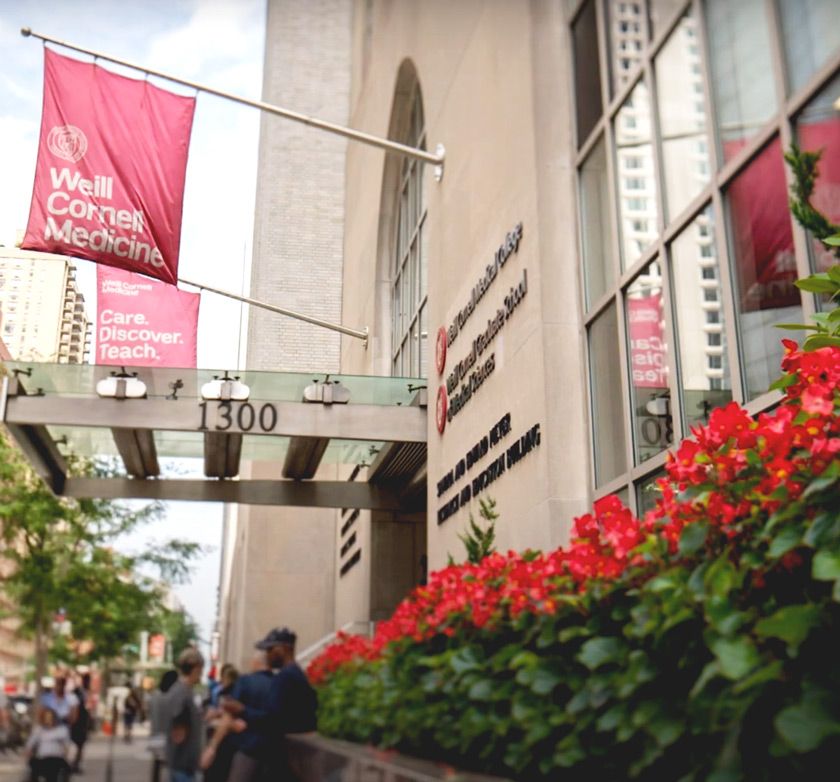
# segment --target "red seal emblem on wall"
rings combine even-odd
[[[435,353],[436,367],[439,374],[442,374],[445,366],[447,346],[447,334],[444,327],[440,327],[437,332]]]
[[[448,403],[448,399],[445,387],[440,385],[437,395],[436,404],[436,423],[439,433],[442,434],[445,428],[447,420]]]

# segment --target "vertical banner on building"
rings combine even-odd
[[[192,368],[196,367],[197,351],[197,330],[200,295],[183,291],[141,275],[101,266],[97,268],[97,296],[96,363],[129,366],[150,366]]]
[[[660,293],[642,298],[628,298],[626,303],[629,328],[631,370],[633,385],[638,388],[667,388],[667,360],[666,349],[662,327],[663,317]]]
[[[78,61],[45,49],[45,71],[42,122],[32,201],[23,248],[82,258],[152,276],[174,285],[177,279],[184,183],[195,99],[172,94],[145,81],[119,76],[95,64]]]

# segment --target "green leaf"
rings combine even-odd
[[[822,476],[812,481],[803,493],[803,498],[809,497],[821,492],[837,483],[839,478],[836,476]]]
[[[801,542],[802,536],[802,532],[798,525],[796,526],[786,526],[781,531],[772,541],[769,548],[768,554],[771,558],[776,559],[780,558],[794,548]]]
[[[755,631],[760,637],[771,637],[778,638],[786,642],[791,649],[795,650],[807,637],[813,627],[819,624],[821,615],[821,607],[815,604],[806,604],[802,605],[786,606],[756,624]]]
[[[752,641],[746,635],[734,639],[720,638],[712,643],[711,648],[719,663],[721,672],[724,676],[733,680],[739,679],[751,671],[760,662],[760,656]]]
[[[589,669],[594,670],[606,663],[617,661],[623,654],[626,646],[616,637],[595,637],[583,644],[577,659]]]
[[[456,674],[461,674],[471,670],[475,670],[479,667],[479,663],[472,648],[466,647],[458,650],[452,657],[450,661],[450,665]]]
[[[547,695],[553,691],[556,686],[560,683],[561,677],[552,671],[542,667],[536,670],[531,686],[532,691],[539,695]]]
[[[679,553],[683,556],[689,556],[700,550],[705,544],[708,533],[708,525],[702,521],[697,523],[689,524],[683,529],[679,542]]]
[[[796,281],[795,285],[803,290],[814,293],[833,293],[839,285],[829,278],[828,274],[820,273]]]
[[[822,239],[823,243],[830,246],[840,246],[840,234],[836,234],[829,236]],[[836,276],[831,272],[840,272],[840,267],[836,266],[832,266],[828,271],[828,274],[833,278]]]
[[[789,330],[806,330],[819,331],[819,327],[811,325],[806,324],[794,323],[780,323],[775,325],[776,329],[777,328]]]
[[[826,581],[833,581],[840,578],[840,551],[836,550],[820,550],[815,556],[812,565],[812,576],[815,580]]]
[[[774,661],[758,669],[753,673],[735,684],[732,689],[734,693],[739,694],[748,690],[760,684],[770,681],[776,681],[781,679],[783,673],[784,665],[781,660],[774,660]]]
[[[806,351],[811,351],[826,347],[840,347],[840,337],[824,335],[812,335],[807,338],[803,346]]]
[[[480,679],[471,686],[468,692],[468,696],[470,700],[486,701],[491,700],[494,692],[494,685],[492,680],[488,679]]]
[[[827,543],[836,541],[840,535],[840,517],[827,513],[822,513],[815,518],[803,537],[803,542],[809,546],[816,548],[822,547]]]
[[[812,700],[804,700],[799,705],[788,707],[779,713],[774,722],[777,731],[783,740],[796,751],[802,753],[814,751],[828,736],[840,734],[840,723],[825,711],[819,702]]]
[[[785,374],[772,383],[769,387],[770,390],[778,390],[782,391],[792,385],[796,382],[796,376],[792,374]]]

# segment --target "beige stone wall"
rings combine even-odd
[[[431,356],[438,326],[449,325],[508,231],[521,221],[524,229],[518,252],[509,259],[451,347],[443,379],[431,365],[428,476],[428,546],[431,569],[444,566],[448,552],[460,557],[462,546],[456,537],[477,507],[476,499],[440,526],[436,523],[437,508],[465,485],[463,479],[438,499],[435,484],[505,413],[511,413],[511,432],[497,448],[506,448],[534,424],[540,424],[541,445],[485,491],[499,503],[498,541],[500,549],[555,546],[566,540],[571,516],[585,507],[588,497],[588,452],[577,260],[568,40],[561,9],[543,1],[375,2],[356,3],[351,125],[373,133],[386,134],[391,123],[397,73],[406,59],[413,61],[422,91],[429,147],[445,143],[447,159],[443,182],[435,183],[430,166],[426,170],[430,325],[428,337]],[[389,329],[388,290],[393,220],[388,164],[382,152],[352,143],[348,149],[343,310],[345,319],[369,325],[373,335],[368,352],[350,340],[342,340],[342,371],[388,374]],[[440,436],[434,426],[433,399],[446,374],[459,359],[527,268],[528,292],[486,352],[495,354],[495,370]],[[494,449],[465,475],[471,480],[486,467],[499,449]]]

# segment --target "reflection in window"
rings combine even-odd
[[[596,21],[595,0],[589,0],[573,24],[572,30],[574,57],[574,71],[578,146],[582,145],[599,120],[602,112],[599,55]]]
[[[777,103],[774,89],[769,37],[765,12],[765,0],[706,0],[706,13],[709,35],[711,77],[717,115],[718,131],[724,160],[730,160],[775,112]]]
[[[611,207],[609,195],[605,144],[602,137],[582,166],[580,173],[581,227],[587,308],[600,298],[614,282],[614,274],[610,254],[610,211]]]
[[[398,200],[398,217],[392,287],[392,375],[408,377],[426,377],[426,350],[427,331],[426,318],[427,282],[425,276],[424,238],[423,234],[426,211],[423,187],[423,166],[421,162],[405,157],[402,164]],[[419,88],[415,87],[410,123],[404,143],[411,146],[425,148],[425,134],[422,101]]]
[[[621,218],[622,251],[623,267],[630,267],[657,236],[657,211],[656,188],[653,164],[651,136],[651,118],[648,89],[643,81],[638,83],[616,115],[615,126],[616,151],[618,170],[625,170],[630,167],[626,162],[628,158],[633,160],[633,176],[619,177],[619,206]],[[643,231],[637,227],[641,218],[645,218]],[[644,211],[636,208],[641,201],[645,203]]]
[[[649,511],[654,509],[656,502],[661,495],[656,483],[661,478],[667,477],[664,469],[660,469],[651,474],[636,484],[637,515],[640,519]]]
[[[787,72],[790,91],[794,92],[806,84],[808,80],[840,47],[840,24],[838,24],[838,6],[836,0],[779,0],[779,10],[787,62]]]
[[[635,462],[639,463],[657,454],[673,442],[673,433],[668,376],[668,350],[666,341],[662,274],[658,260],[653,260],[627,289],[625,301],[629,350]]]
[[[802,149],[811,151],[824,150],[818,166],[819,175],[812,198],[812,204],[836,224],[840,223],[840,112],[832,105],[840,96],[840,76],[836,76],[824,89],[811,100],[797,118],[796,129],[799,144]],[[813,269],[823,271],[839,261],[833,252],[821,242],[811,237],[810,252]]]
[[[724,318],[720,292],[720,271],[715,251],[712,208],[708,206],[678,237],[671,246],[671,262],[681,385],[685,427],[707,423],[710,411],[732,400],[730,374],[726,354]]]
[[[777,323],[803,321],[799,292],[794,284],[797,275],[780,141],[777,137],[761,151],[733,181],[728,192],[729,219],[733,272],[737,285],[737,309],[746,384],[746,395],[749,400],[766,392],[770,383],[778,376],[781,357],[783,352],[780,340],[784,334],[774,327]]]
[[[678,8],[684,5],[683,0],[648,0],[649,8],[649,17],[653,36],[655,37],[661,33],[665,25],[672,19]]]
[[[641,62],[645,39],[643,2],[623,2],[619,0],[610,0],[607,4],[610,50],[609,56],[611,96],[615,94],[628,84],[632,75],[638,68]]]
[[[623,398],[621,393],[620,360],[616,307],[613,302],[589,327],[589,343],[590,377],[596,487],[605,484],[625,471],[627,467],[626,461],[623,410]]]
[[[658,105],[662,143],[666,203],[668,216],[674,217],[701,191],[709,179],[709,165],[705,131],[705,111],[703,102],[695,97],[703,94],[703,80],[699,69],[700,55],[691,43],[696,39],[696,20],[689,13],[681,19],[656,58],[655,66]]]

